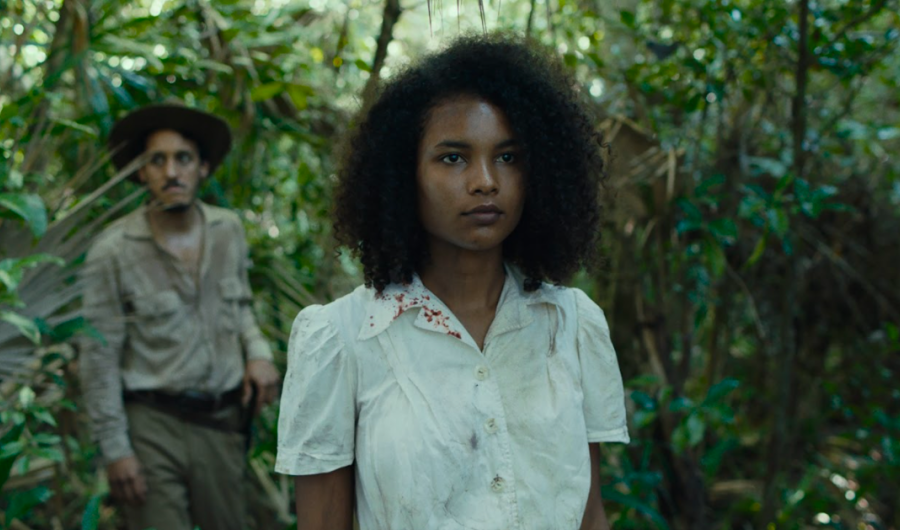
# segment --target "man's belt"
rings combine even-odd
[[[179,393],[172,393],[156,390],[148,390],[124,391],[123,395],[125,402],[135,402],[184,413],[203,414],[212,414],[229,407],[240,404],[242,387],[238,387],[221,394],[214,394],[196,391],[186,391]]]

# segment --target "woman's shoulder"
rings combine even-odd
[[[301,310],[294,322],[301,321],[319,322],[330,324],[338,328],[343,328],[355,322],[361,323],[367,306],[373,296],[372,289],[360,285],[349,293],[328,303],[310,305]]]
[[[586,328],[601,330],[607,328],[606,318],[603,310],[592,298],[581,289],[576,287],[571,287],[542,283],[540,288],[530,293],[526,293],[526,296],[545,302],[553,304],[563,309],[562,315],[564,319],[573,317],[577,322],[577,328],[582,329]]]
[[[609,331],[608,324],[603,309],[591,298],[583,291],[578,288],[568,288],[574,303],[580,335],[608,335]]]

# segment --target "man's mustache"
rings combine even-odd
[[[167,182],[163,188],[163,190],[167,190],[171,188],[184,188],[185,186],[178,181],[176,180],[171,180]]]

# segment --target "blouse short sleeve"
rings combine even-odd
[[[576,289],[576,306],[578,318],[577,347],[582,377],[582,387],[584,398],[583,406],[589,442],[617,442],[628,443],[630,439],[627,428],[623,384],[614,348],[611,342],[608,324],[601,308],[584,293]]]
[[[288,347],[288,365],[281,396],[276,465],[276,472],[292,475],[307,475],[325,473],[352,464],[354,457],[356,414],[356,375],[355,366],[337,330],[322,306],[309,306],[302,311],[294,321]]]

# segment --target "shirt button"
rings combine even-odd
[[[489,370],[486,366],[478,365],[475,369],[474,375],[477,380],[482,381],[486,380],[489,376]]]
[[[501,477],[495,476],[491,483],[491,488],[493,492],[498,493],[502,493],[505,488],[505,481]]]
[[[498,430],[498,426],[496,420],[493,418],[489,418],[484,424],[484,428],[487,433],[492,434],[496,433]]]

